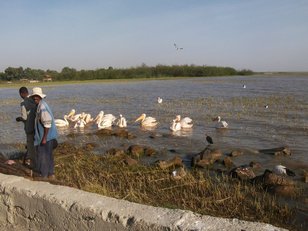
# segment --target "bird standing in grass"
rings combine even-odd
[[[273,173],[277,174],[278,175],[282,175],[295,176],[295,173],[286,167],[282,165],[276,165],[273,169]]]

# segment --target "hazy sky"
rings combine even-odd
[[[308,0],[0,0],[0,7],[0,72],[4,71],[8,67],[27,67],[45,70],[49,69],[58,71],[67,66],[79,70],[111,67],[124,67],[139,66],[144,63],[151,67],[158,64],[171,65],[191,64],[200,65],[229,66],[238,69],[250,69],[256,71],[308,71]],[[184,49],[176,51],[174,43]]]

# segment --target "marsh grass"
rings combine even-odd
[[[77,148],[63,142],[55,152],[56,174],[57,179],[73,187],[107,196],[139,203],[162,207],[182,209],[190,210],[198,213],[231,218],[236,218],[253,221],[259,221],[281,226],[287,227],[293,215],[293,211],[286,206],[279,204],[276,198],[257,186],[242,182],[223,175],[211,177],[209,172],[198,170],[186,171],[186,175],[180,179],[174,179],[170,173],[172,170],[162,170],[155,166],[145,166],[140,164],[133,166],[126,166],[123,162],[121,157],[91,154],[91,151],[86,148]]]

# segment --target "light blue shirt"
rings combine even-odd
[[[37,108],[35,122],[35,134],[34,145],[36,146],[40,144],[43,138],[44,132],[44,127],[49,128],[49,130],[47,136],[47,142],[53,139],[56,139],[58,135],[57,130],[54,119],[53,114],[50,108],[46,102],[42,99],[38,105]]]

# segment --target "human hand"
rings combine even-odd
[[[18,122],[23,121],[22,117],[17,117],[16,120]]]

